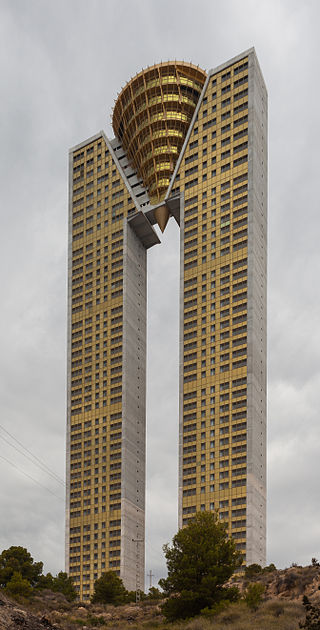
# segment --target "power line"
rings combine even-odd
[[[55,479],[55,481],[59,483],[65,487],[65,481],[61,478],[36,456],[27,448],[23,444],[1,425],[0,424],[0,429],[6,433],[12,439],[24,449],[36,462],[32,462],[33,464],[38,466],[45,472]],[[18,449],[15,445],[10,443],[5,437],[0,435],[0,438],[7,442],[10,446],[16,449],[21,454],[25,457],[30,460],[30,458]]]
[[[43,462],[26,447],[6,429],[1,425],[0,424],[0,428],[16,442],[27,452],[31,455],[31,457],[35,459],[39,464],[45,468],[48,473],[54,476],[57,481],[65,486],[65,484],[64,480],[60,477],[53,471]]]
[[[47,474],[50,475],[53,480],[62,484],[62,485],[66,485],[59,479],[57,479],[55,475],[47,470],[44,466],[41,465],[34,461],[33,460],[32,458],[27,455],[21,450],[13,444],[10,443],[4,436],[0,435],[0,439],[2,439],[24,457],[29,460],[32,464],[36,466],[41,470]]]
[[[16,469],[25,476],[27,477],[40,486],[44,489],[51,493],[54,496],[60,500],[64,502],[64,499],[63,499],[51,490],[45,486],[43,484],[21,469],[12,462],[5,457],[1,455],[0,454],[0,458],[8,463],[13,467]]]

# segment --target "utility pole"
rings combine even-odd
[[[140,602],[141,597],[141,593],[140,574],[140,554],[139,543],[144,543],[144,539],[137,539],[131,539],[133,540],[131,541],[136,543],[136,603]]]
[[[147,575],[148,575],[149,579],[149,587],[151,590],[152,584],[152,578],[155,576],[152,574],[152,570],[150,568],[150,570]]]

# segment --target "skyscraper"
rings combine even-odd
[[[179,429],[179,526],[184,526],[197,510],[218,510],[246,563],[265,564],[266,442],[266,256],[267,234],[267,94],[254,49],[249,50],[207,73],[194,65],[176,61],[158,64],[140,72],[121,91],[112,114],[115,138],[109,141],[102,131],[70,150],[67,477],[66,567],[83,599],[90,597],[95,579],[110,568],[118,572],[129,590],[144,587],[146,314],[147,249],[160,243],[156,222],[163,231],[170,216],[180,227],[180,396]]]

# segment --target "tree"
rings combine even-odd
[[[255,563],[245,567],[245,577],[247,578],[251,578],[256,576],[262,573],[262,569],[261,565]]]
[[[155,600],[163,599],[163,594],[158,588],[151,586],[146,597],[146,599]]]
[[[19,573],[23,579],[28,580],[31,586],[37,585],[43,568],[43,562],[34,562],[34,561],[30,553],[25,548],[18,546],[12,546],[8,549],[3,551],[0,555],[0,586],[6,586],[13,576],[14,573]]]
[[[20,595],[18,596],[29,597],[32,592],[32,588],[29,581],[23,578],[20,572],[14,572],[11,578],[7,583],[6,590],[10,595],[15,596]]]
[[[124,602],[126,598],[126,590],[121,579],[112,571],[108,571],[95,581],[94,588],[94,593],[92,597],[92,603],[106,603],[118,605]]]
[[[171,547],[167,544],[164,548],[168,571],[168,577],[159,581],[159,585],[163,588],[165,595],[170,597],[163,605],[163,612],[168,620],[191,617],[199,613],[202,609],[211,607],[222,600],[236,600],[240,594],[235,587],[228,588],[224,586],[227,581],[241,564],[241,555],[235,548],[234,540],[227,538],[226,525],[218,521],[216,513],[202,512],[196,514],[194,519],[174,536]]]
[[[40,589],[49,589],[54,592],[58,592],[63,593],[68,601],[73,601],[77,596],[77,592],[75,588],[71,577],[68,577],[67,573],[60,571],[56,577],[53,577],[51,573],[47,573],[46,575],[41,575],[37,586]]]
[[[275,563],[272,563],[263,568],[262,573],[269,573],[273,572],[277,570],[275,565],[273,564]]]
[[[53,584],[54,578],[50,572],[45,575],[43,574],[41,575],[37,584],[37,588],[40,589],[46,589],[53,590]]]
[[[136,591],[125,591],[125,594],[124,603],[129,603],[136,602]],[[141,600],[144,599],[144,593],[140,592]]]
[[[27,595],[31,593],[33,587],[44,589],[49,589],[55,592],[62,592],[69,601],[73,601],[77,596],[77,592],[73,584],[72,578],[62,571],[54,578],[51,573],[42,574],[43,562],[35,562],[30,554],[24,547],[12,546],[0,554],[0,586],[6,587],[10,593]]]
[[[258,582],[249,584],[244,598],[247,605],[251,610],[257,610],[262,601],[262,596],[265,590],[265,586]]]
[[[266,573],[270,573],[276,570],[276,566],[272,563],[262,568],[261,565],[257,564],[254,563],[245,567],[245,578],[252,579],[258,576]]]
[[[60,571],[57,576],[53,578],[53,583],[52,590],[55,592],[59,592],[64,594],[68,601],[72,601],[76,599],[77,595],[77,592],[75,588],[71,577],[68,577],[67,573]]]

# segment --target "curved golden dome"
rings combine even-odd
[[[164,197],[167,189],[207,75],[205,71],[192,64],[174,61],[157,64],[142,71],[127,83],[119,95],[114,108],[112,124],[116,136],[120,139],[129,159],[138,173],[148,191],[151,203],[158,204]]]

